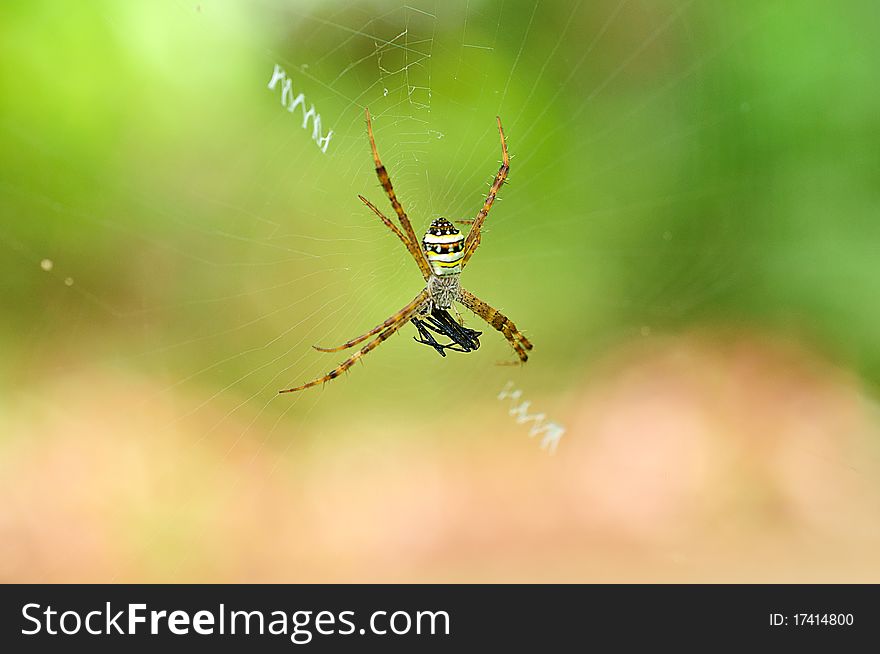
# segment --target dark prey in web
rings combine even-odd
[[[445,349],[460,352],[468,352],[476,350],[480,347],[479,337],[482,332],[467,328],[457,322],[446,310],[435,307],[429,315],[425,315],[423,320],[417,317],[412,318],[411,322],[418,329],[420,338],[413,337],[416,342],[432,347],[442,356],[446,356]],[[440,344],[431,333],[432,331],[437,334],[448,338],[452,341],[447,344]]]

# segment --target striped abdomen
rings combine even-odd
[[[453,224],[444,218],[438,218],[432,222],[423,239],[423,245],[428,260],[435,275],[440,276],[457,274],[461,273],[461,261],[464,255],[463,249],[465,238]]]

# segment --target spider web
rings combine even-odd
[[[759,280],[764,251],[758,221],[742,204],[744,195],[769,191],[747,168],[734,175],[713,150],[726,130],[749,129],[749,115],[802,90],[803,79],[744,96],[736,86],[737,54],[779,18],[777,5],[754,11],[752,20],[722,27],[723,3],[613,1],[604,3],[426,2],[364,4],[347,1],[322,3],[106,3],[83,21],[125,57],[113,63],[84,62],[114,83],[126,115],[102,127],[89,121],[88,103],[108,104],[106,86],[72,92],[59,80],[57,92],[71,101],[67,118],[85,136],[106,132],[91,155],[111,163],[82,162],[68,152],[88,151],[9,113],[3,125],[7,140],[30,152],[24,165],[45,165],[64,179],[47,187],[13,169],[4,170],[3,193],[9,211],[44,217],[41,228],[0,228],[9,266],[10,296],[34,322],[9,383],[24,407],[40,407],[43,395],[79,421],[91,444],[105,442],[93,434],[146,432],[159,443],[147,451],[163,461],[156,485],[181,499],[156,525],[144,519],[139,552],[168,549],[174,566],[155,564],[162,580],[185,580],[204,539],[183,527],[192,554],[176,554],[173,525],[186,524],[209,501],[241,508],[238,492],[252,492],[254,475],[274,484],[328,472],[330,483],[302,483],[317,512],[340,505],[317,498],[358,461],[404,461],[400,437],[467,448],[474,432],[492,434],[486,447],[541,452],[496,396],[511,380],[541,413],[567,425],[566,439],[587,439],[593,428],[579,422],[576,397],[600,371],[590,367],[620,344],[661,335],[700,321],[724,320],[724,309]],[[279,397],[275,392],[319,376],[345,357],[315,352],[311,344],[334,345],[362,333],[404,305],[422,286],[418,271],[402,247],[356,198],[361,193],[391,215],[372,168],[362,114],[369,106],[380,154],[418,234],[434,218],[471,219],[481,205],[501,158],[494,115],[502,116],[512,156],[512,174],[487,222],[483,242],[462,284],[510,316],[537,345],[527,368],[496,366],[513,356],[502,337],[468,314],[465,324],[484,331],[479,353],[442,358],[413,342],[410,325],[327,388]],[[874,501],[865,487],[876,460],[854,462],[858,447],[827,453],[822,442],[797,446],[824,473],[843,476],[860,502]],[[325,154],[267,84],[278,64],[334,133]],[[126,409],[93,421],[78,408],[103,394]],[[98,574],[121,579],[145,574],[136,562],[115,560]],[[174,463],[205,457],[196,478],[180,480]],[[330,447],[349,450],[341,472],[325,461]],[[703,87],[717,81],[716,66],[731,66],[729,87]],[[52,580],[65,565],[63,557],[35,574]],[[708,167],[695,188],[681,180]],[[198,573],[208,578],[229,573],[208,568]]]

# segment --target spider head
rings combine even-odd
[[[461,272],[461,260],[464,255],[464,236],[448,219],[440,217],[434,220],[423,237],[423,246],[434,274],[438,276],[456,275]]]

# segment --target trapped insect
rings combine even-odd
[[[444,309],[435,308],[423,320],[415,316],[410,320],[419,332],[419,337],[413,337],[416,342],[433,347],[442,356],[446,356],[445,349],[459,352],[469,352],[480,348],[479,337],[483,333],[465,327],[454,320],[450,314]],[[430,332],[450,338],[451,342],[445,345],[438,342]]]
[[[461,286],[459,276],[480,244],[483,224],[509,172],[509,156],[500,116],[497,120],[502,150],[502,163],[484,203],[465,237],[446,217],[434,220],[420,242],[394,190],[388,174],[380,159],[376,148],[369,110],[365,110],[367,130],[378,179],[398,217],[401,227],[397,227],[376,207],[362,196],[358,196],[400,240],[418,265],[426,284],[411,302],[371,330],[337,347],[327,348],[312,346],[323,352],[335,352],[353,347],[370,338],[376,336],[349,358],[325,375],[299,386],[279,391],[283,393],[300,391],[330,381],[340,375],[410,321],[414,323],[422,337],[416,341],[433,347],[445,357],[445,349],[467,352],[479,348],[479,333],[457,324],[447,312],[455,302],[461,303],[502,334],[514,349],[521,362],[526,362],[533,346],[508,318]],[[458,347],[438,343],[428,330],[450,337]]]

